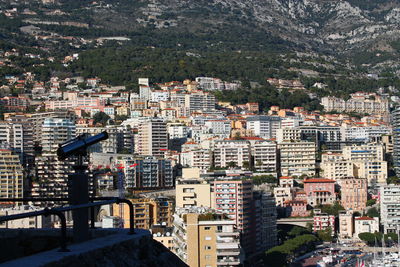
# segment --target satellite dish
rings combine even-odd
[[[158,231],[157,236],[160,237],[161,235],[160,231],[159,233]]]
[[[168,236],[171,236],[171,234],[172,233],[168,232],[167,231],[166,236],[170,237]]]

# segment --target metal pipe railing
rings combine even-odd
[[[0,218],[0,222],[3,222],[13,220],[21,219],[30,217],[34,217],[43,215],[47,217],[48,216],[53,214],[59,217],[61,222],[61,232],[60,247],[61,247],[59,251],[62,252],[66,252],[70,251],[67,247],[67,243],[66,224],[66,220],[65,216],[62,211],[51,209],[46,208],[43,210],[12,215],[2,216]]]
[[[134,208],[133,204],[129,200],[110,197],[102,197],[98,198],[92,198],[93,201],[98,200],[104,200],[102,201],[83,204],[64,207],[52,208],[53,209],[46,208],[40,211],[28,212],[19,214],[3,216],[0,217],[0,222],[21,219],[31,217],[41,216],[42,215],[47,216],[53,214],[59,217],[61,222],[61,229],[60,252],[64,252],[69,251],[67,247],[66,224],[66,220],[65,216],[63,212],[80,209],[89,208],[116,203],[117,204],[124,203],[128,205],[129,209],[129,213],[130,229],[128,234],[134,234]],[[68,201],[68,198],[0,198],[0,202],[2,201],[15,202],[27,202],[50,201]]]

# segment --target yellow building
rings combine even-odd
[[[192,267],[208,266],[212,267],[223,266],[237,266],[241,264],[241,254],[239,233],[235,226],[235,221],[224,218],[224,215],[205,211],[197,212],[193,210],[183,209],[178,209],[174,217],[174,242],[175,254]]]
[[[133,203],[134,207],[134,218],[135,228],[145,229],[149,229],[155,224],[159,224],[168,226],[172,226],[173,202],[166,198],[136,198],[134,199],[128,199]],[[128,205],[124,204],[113,204],[113,212],[112,216],[118,216],[123,218],[124,224],[124,228],[130,228],[129,215],[129,209]]]
[[[211,195],[210,184],[203,180],[199,179],[184,179],[176,181],[176,207],[188,207],[192,206],[203,207],[211,207]]]
[[[6,149],[0,149],[0,197],[5,198],[23,198],[23,169],[20,163],[19,157],[17,155],[13,155],[11,151]]]

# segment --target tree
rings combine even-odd
[[[317,231],[317,235],[322,241],[327,242],[331,242],[333,240],[332,233],[332,229],[331,227],[327,227],[325,230],[321,230]]]
[[[391,176],[387,178],[387,184],[400,184],[400,178],[395,176]]]
[[[357,236],[362,240],[365,241],[369,246],[374,245],[375,241],[376,235],[373,234],[368,232],[363,232],[365,233],[361,233]]]
[[[374,199],[369,199],[371,200],[367,200],[366,205],[367,206],[373,206],[376,202],[376,200]]]
[[[338,216],[340,210],[345,210],[343,206],[340,205],[338,201],[337,201],[332,205],[327,204],[325,205],[319,206],[321,209],[321,211],[330,215]]]
[[[272,175],[259,175],[257,176],[253,176],[252,178],[254,186],[255,185],[260,185],[266,183],[276,184],[278,181],[278,179]]]
[[[228,162],[227,166],[230,168],[232,168],[236,167],[236,163],[232,161]]]
[[[93,117],[93,119],[95,124],[100,123],[104,126],[107,124],[108,120],[110,120],[110,116],[103,112],[97,112]]]
[[[311,234],[311,233],[308,229],[301,227],[297,226],[295,226],[287,233],[290,238],[295,238],[293,237],[299,236],[305,234]]]
[[[250,166],[250,162],[248,161],[244,161],[242,166],[243,166],[244,169],[249,170]]]
[[[379,217],[380,215],[379,211],[374,207],[370,208],[367,212],[367,216],[372,217]]]

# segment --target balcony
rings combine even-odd
[[[217,256],[239,256],[240,254],[240,250],[239,248],[237,249],[231,249],[221,250],[217,250]]]
[[[227,243],[223,242],[221,243],[217,242],[217,250],[222,249],[239,249],[239,244],[237,243],[231,243],[233,242]]]
[[[182,195],[184,198],[187,197],[193,198],[197,196],[196,195],[195,192],[184,192]]]

